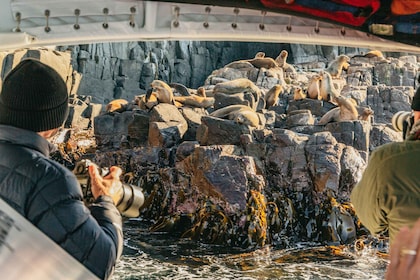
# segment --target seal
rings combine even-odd
[[[272,58],[268,57],[264,57],[260,58],[254,58],[247,61],[252,64],[254,67],[259,68],[267,68],[265,69],[275,68],[279,67],[278,63]]]
[[[320,90],[321,80],[322,80],[322,76],[318,74],[314,74],[310,79],[308,83],[307,90],[307,94],[309,98],[314,99],[321,100],[322,98]]]
[[[296,70],[291,64],[287,63],[288,52],[286,50],[282,50],[275,60],[279,66],[280,67],[282,68],[285,73],[296,73]]]
[[[208,108],[213,106],[215,101],[214,97],[205,97],[197,95],[191,95],[189,96],[174,96],[174,101],[178,102],[184,106],[190,106],[200,108]]]
[[[115,99],[111,101],[106,105],[105,110],[108,113],[118,112],[120,113],[127,110],[129,107],[129,103],[127,100],[123,99]]]
[[[247,60],[240,60],[238,61],[234,61],[225,65],[224,68],[230,68],[239,70],[250,69],[254,68],[254,66]]]
[[[359,114],[357,109],[355,99],[349,98],[342,96],[335,97],[335,101],[339,106],[330,110],[325,114],[324,114],[318,122],[319,125],[323,125],[330,122],[351,121],[359,119]]]
[[[256,111],[257,105],[254,98],[251,93],[247,92],[243,92],[231,94],[227,94],[219,92],[214,95],[215,101],[215,102],[214,106],[215,110],[231,105],[244,105],[248,106]]]
[[[279,97],[279,96],[283,91],[283,87],[280,85],[275,85],[264,95],[265,103],[266,103],[265,108],[268,109],[268,108],[277,104]]]
[[[306,98],[306,95],[302,89],[303,88],[297,87],[293,90],[294,95],[293,96],[294,101],[295,100],[302,100]]]
[[[213,87],[213,93],[220,92],[229,94],[241,92],[245,91],[249,91],[257,93],[261,92],[259,88],[250,80],[246,78],[240,78],[232,80],[218,83]]]
[[[213,94],[219,93],[233,94],[248,91],[246,92],[251,92],[254,98],[255,102],[255,104],[258,104],[261,97],[261,90],[250,80],[246,78],[240,78],[229,81],[223,82],[216,84],[213,88]]]
[[[246,59],[242,60],[234,61],[226,65],[225,66],[225,67],[232,68],[240,70],[242,69],[242,70],[250,68],[264,68],[268,69],[273,68],[278,68],[279,66],[277,62],[272,58],[268,57],[266,57],[264,52],[257,52],[254,58],[250,59]]]
[[[191,94],[190,89],[189,89],[184,85],[180,83],[169,83],[168,85],[173,89],[173,93],[175,91],[182,95],[183,96],[190,96]]]
[[[152,89],[151,95],[155,95],[159,103],[163,103],[174,104],[174,98],[172,88],[166,83],[160,80],[153,80],[151,84],[150,85],[153,90]],[[146,95],[146,100],[148,103],[150,95]]]
[[[263,52],[259,51],[261,52],[257,52],[254,58],[264,58],[265,56],[265,52]]]
[[[385,58],[382,52],[378,50],[372,50],[370,51],[365,54],[354,55],[352,58],[358,57],[373,58],[380,58],[385,59]]]
[[[340,95],[340,93],[334,84],[331,75],[326,71],[320,71],[320,74],[322,78],[321,80],[320,91],[321,99],[324,101],[328,101],[330,102]]]
[[[157,99],[156,100],[156,95],[152,95],[152,91],[154,91],[150,88],[147,92],[146,94],[135,96],[134,101],[134,102],[140,109],[144,110],[148,110],[152,108],[159,103]],[[146,98],[147,94],[150,97]]]
[[[347,70],[350,64],[350,58],[346,55],[339,55],[336,59],[332,61],[325,71],[326,71],[334,78],[338,78],[340,77],[343,70]]]
[[[361,106],[356,106],[359,116],[358,118],[359,120],[368,121],[370,122],[373,115],[374,115],[374,111],[369,107]]]
[[[260,119],[257,112],[248,106],[244,105],[230,105],[225,107],[224,107],[214,111],[209,115],[211,116],[219,118],[232,120],[240,124],[248,125],[254,127],[260,127]]]

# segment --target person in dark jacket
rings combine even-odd
[[[92,192],[95,199],[94,203],[87,208],[84,204],[80,185],[72,172],[49,157],[50,153],[56,148],[47,140],[58,132],[68,115],[68,92],[65,82],[55,70],[35,59],[24,59],[4,78],[0,96],[0,197],[92,272],[102,279],[107,279],[112,275],[115,265],[121,254],[123,237],[121,216],[115,205],[122,195],[122,184],[119,178],[122,172],[120,168],[113,166],[107,176],[101,177],[96,167],[92,165],[88,168],[92,183]]]
[[[373,234],[388,233],[391,244],[399,230],[405,226],[412,227],[420,216],[420,188],[418,170],[420,162],[420,86],[414,95],[411,107],[413,111],[414,122],[405,140],[401,142],[394,142],[383,145],[372,152],[367,166],[362,176],[361,180],[352,191],[351,196],[351,201],[362,224]]]

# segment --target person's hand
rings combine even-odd
[[[120,178],[122,172],[121,168],[115,166],[111,166],[109,174],[103,177],[99,173],[99,171],[96,165],[93,164],[88,167],[89,174],[91,179],[91,188],[92,194],[95,199],[102,195],[107,195],[111,197],[115,205],[119,202],[123,194],[123,190],[122,185]]]
[[[416,279],[420,279],[420,219],[418,219],[411,230],[407,227],[403,227],[394,239],[390,249],[390,262],[387,268],[386,275],[386,280],[402,279],[407,280]]]

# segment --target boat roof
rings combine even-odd
[[[164,40],[236,41],[257,42],[270,42],[357,47],[375,49],[386,51],[420,53],[420,39],[419,34],[406,35],[393,32],[389,24],[381,27],[388,32],[378,32],[378,29],[372,30],[371,25],[376,23],[371,21],[359,26],[317,17],[313,14],[300,12],[283,8],[268,7],[258,0],[228,1],[151,1],[117,0],[74,1],[62,0],[0,0],[0,50],[6,50],[29,47],[83,44],[105,42]],[[377,11],[383,14],[385,9]]]

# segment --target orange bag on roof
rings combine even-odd
[[[420,12],[420,0],[393,0],[391,4],[391,12],[395,15],[408,15],[415,14]]]

